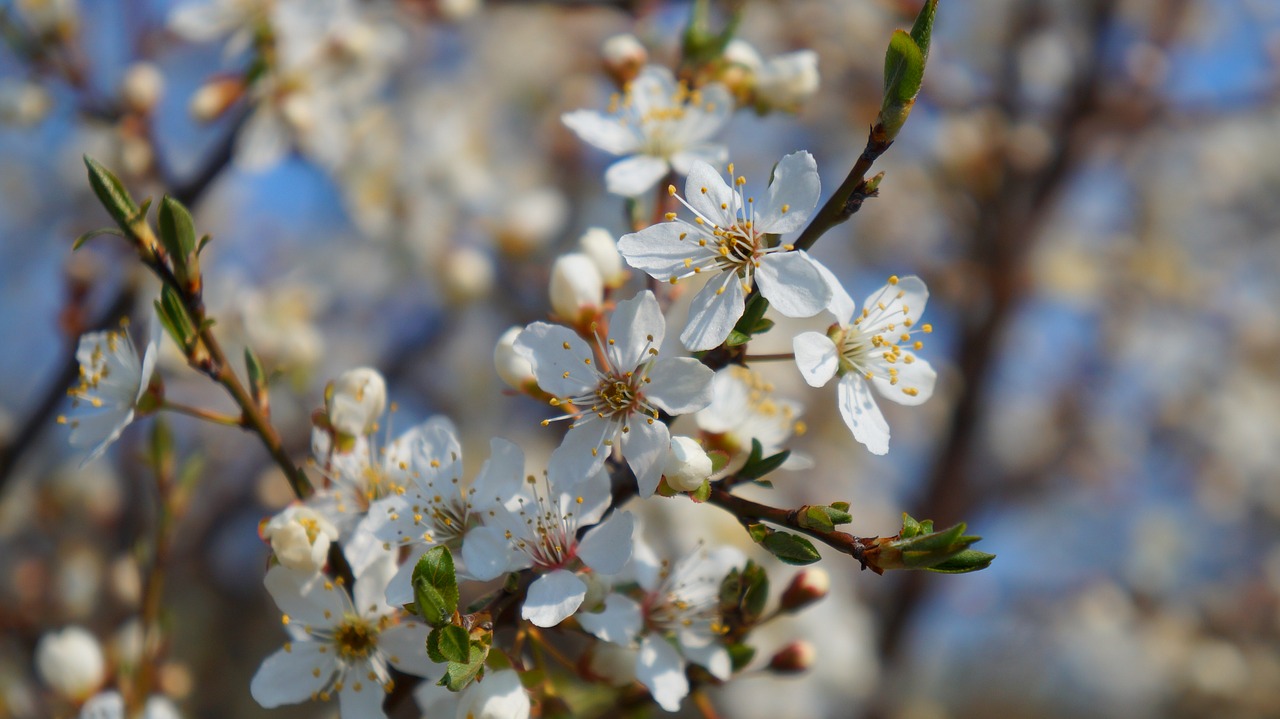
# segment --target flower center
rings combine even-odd
[[[355,615],[346,615],[343,622],[336,627],[333,636],[333,642],[340,658],[349,661],[363,659],[369,656],[377,645],[378,628],[363,618]]]
[[[638,394],[629,383],[618,378],[613,378],[602,381],[597,391],[597,396],[604,404],[610,413],[627,410],[633,406]]]

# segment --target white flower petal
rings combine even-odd
[[[635,524],[634,516],[627,511],[615,511],[602,522],[588,530],[579,543],[577,553],[578,557],[597,574],[612,575],[620,571],[629,559],[632,551],[632,536]]]
[[[662,358],[653,364],[649,374],[650,383],[644,393],[645,398],[664,411],[676,416],[697,411],[708,405],[712,400],[712,384],[715,373],[696,359],[684,357]]]
[[[517,563],[510,550],[510,546],[501,530],[490,526],[481,526],[470,530],[464,539],[461,553],[468,572],[481,581],[491,580],[514,568]]]
[[[839,365],[839,352],[837,347],[826,335],[816,332],[805,332],[793,338],[793,349],[797,366],[806,382],[812,387],[823,387],[835,374]]]
[[[681,150],[673,154],[670,159],[671,165],[676,172],[686,176],[696,163],[702,162],[715,167],[725,166],[728,160],[728,148],[722,144],[705,142],[687,145]]]
[[[580,110],[561,115],[562,122],[574,132],[583,141],[608,153],[619,156],[632,154],[640,148],[642,139],[630,125],[623,124],[618,118],[587,110]]]
[[[552,453],[549,462],[557,474],[565,478],[571,483],[584,480],[601,467],[611,451],[603,442],[614,440],[619,426],[612,421],[599,419],[593,416],[577,421],[564,437],[560,446]]]
[[[663,343],[665,332],[665,321],[656,299],[651,291],[645,290],[627,300],[619,302],[610,320],[609,338],[613,343],[609,352],[616,363],[614,368],[623,372],[632,370],[648,357],[648,349],[658,349]]]
[[[630,431],[623,435],[622,443],[622,451],[636,478],[640,495],[643,499],[651,496],[659,484],[670,442],[669,430],[666,424],[639,416],[633,416],[629,422]]]
[[[309,700],[313,694],[325,688],[334,674],[339,668],[332,649],[322,642],[298,641],[289,644],[266,659],[252,679],[250,689],[253,698],[266,709]]]
[[[889,427],[871,393],[869,384],[857,373],[850,373],[842,377],[838,387],[838,404],[841,414],[855,439],[866,446],[874,455],[887,455],[890,432]]]
[[[377,616],[392,613],[392,608],[386,602],[387,587],[398,568],[396,560],[398,555],[388,551],[383,551],[372,561],[367,562],[362,570],[355,572],[355,582],[352,592],[354,605],[357,612],[365,616]]]
[[[540,627],[549,627],[557,625],[570,616],[581,606],[586,594],[586,584],[571,571],[561,569],[542,576],[530,585],[522,610],[522,617]]]
[[[576,619],[586,630],[602,640],[622,646],[632,646],[643,627],[643,613],[639,604],[624,595],[611,593],[605,598],[605,609],[597,613],[580,613]]]
[[[368,680],[367,676],[350,676],[339,693],[340,716],[344,718],[377,719],[386,719],[386,714],[382,707],[386,694],[379,682]]]
[[[716,253],[712,248],[698,245],[699,234],[683,222],[664,222],[621,237],[618,242],[618,249],[629,265],[648,274],[656,279],[666,281],[673,277],[683,276],[690,271],[685,260],[697,264]]]
[[[593,356],[590,348],[577,334],[565,327],[541,322],[530,324],[515,341],[516,351],[527,358],[533,366],[539,386],[549,393],[560,396],[576,395],[596,387],[596,379],[589,366],[585,361]]]
[[[460,698],[455,716],[458,719],[529,719],[531,711],[531,701],[521,682],[519,674],[515,671],[507,669],[488,673],[484,678],[468,686]]]
[[[292,622],[323,627],[331,626],[347,609],[349,604],[345,591],[322,574],[299,572],[277,564],[267,572],[264,583],[279,608]]]
[[[428,550],[428,545],[416,545],[397,570],[395,574],[387,584],[385,601],[389,605],[394,607],[412,604],[415,600],[413,595],[412,580],[412,575],[418,561]]]
[[[704,162],[695,162],[689,170],[685,186],[685,200],[701,216],[715,226],[722,228],[734,225],[739,207],[737,195],[715,168]]]
[[[726,273],[721,277],[713,278],[694,298],[691,304],[688,322],[680,337],[683,344],[689,351],[699,351],[711,349],[720,345],[729,335],[737,321],[741,318],[745,305],[745,295],[739,279],[734,273]]]
[[[606,170],[605,176],[606,188],[610,193],[626,197],[636,197],[650,191],[666,174],[670,168],[666,160],[648,155],[637,154],[614,163]]]
[[[662,638],[647,634],[641,643],[637,664],[637,679],[649,689],[655,701],[665,710],[671,712],[678,711],[682,699],[689,693],[689,686],[684,671],[685,662],[675,648]]]
[[[701,104],[689,103],[686,107],[685,121],[680,125],[680,139],[686,148],[705,147],[704,141],[716,134],[728,121],[734,110],[734,102],[731,92],[721,83],[710,83],[699,88]]]
[[[716,678],[727,681],[732,676],[732,663],[727,649],[717,641],[704,642],[690,641],[686,643],[685,637],[693,632],[681,632],[681,650],[684,657],[688,660],[705,668]]]
[[[122,695],[116,691],[105,691],[95,695],[84,704],[77,719],[124,719],[126,714]]]
[[[236,164],[247,171],[259,171],[264,170],[280,162],[290,150],[292,134],[283,118],[269,103],[261,103],[253,112],[236,138]]]
[[[877,374],[873,379],[873,383],[880,395],[889,400],[902,405],[913,406],[921,404],[928,400],[933,393],[937,377],[936,372],[928,362],[909,352],[903,352],[903,357],[910,356],[914,358],[910,364],[900,361],[893,365],[898,371],[898,382],[892,385],[888,379]],[[914,389],[914,393],[907,391]]]
[[[402,672],[430,679],[436,679],[444,674],[446,667],[431,661],[426,652],[426,642],[429,632],[427,626],[414,622],[407,622],[391,626],[378,635],[378,648],[391,664]]]
[[[810,258],[804,251],[770,253],[762,259],[755,275],[760,291],[775,309],[785,316],[795,318],[810,317],[826,309],[832,298],[832,290],[828,282],[818,269],[818,263]]]
[[[776,166],[768,189],[768,193],[761,206],[757,208],[756,227],[762,233],[782,234],[797,230],[804,226],[816,207],[821,194],[820,180],[815,161],[812,155],[803,150],[786,156]]]
[[[832,296],[827,309],[841,325],[851,323],[857,310],[857,306],[834,274],[820,262],[814,262],[815,266],[830,288]]]
[[[927,287],[919,277],[913,275],[901,278],[896,284],[887,284],[868,297],[863,306],[868,312],[868,318],[862,324],[862,329],[869,332],[891,323],[900,325],[906,318],[916,322],[925,310],[929,294]]]
[[[472,483],[472,510],[481,513],[488,508],[501,501],[500,496],[510,493],[512,487],[518,486],[524,481],[524,454],[518,445],[501,438],[492,438],[490,445],[490,455]]]

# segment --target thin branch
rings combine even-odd
[[[754,520],[762,521],[802,533],[819,540],[828,546],[857,560],[863,569],[870,568],[865,556],[870,539],[862,538],[841,531],[823,531],[802,525],[799,520],[801,510],[790,510],[772,507],[743,498],[719,487],[713,487],[708,502],[729,512],[739,519],[742,523],[747,524]]]

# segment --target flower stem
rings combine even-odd
[[[201,419],[212,423],[226,426],[241,427],[245,426],[243,418],[215,412],[165,400],[162,405],[161,409]]]
[[[884,134],[878,124],[872,128],[869,134],[866,146],[846,178],[824,205],[794,243],[796,249],[809,250],[825,232],[849,219],[861,206],[863,200],[874,193],[867,191],[867,174],[878,157],[889,148],[893,141],[884,139]]]
[[[755,362],[778,361],[787,361],[796,359],[794,353],[777,353],[775,354],[770,354],[748,355],[744,356],[743,360],[748,363]]]

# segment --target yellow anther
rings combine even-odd
[[[931,333],[933,329],[931,324],[925,324],[921,326],[921,330],[925,333]]]

